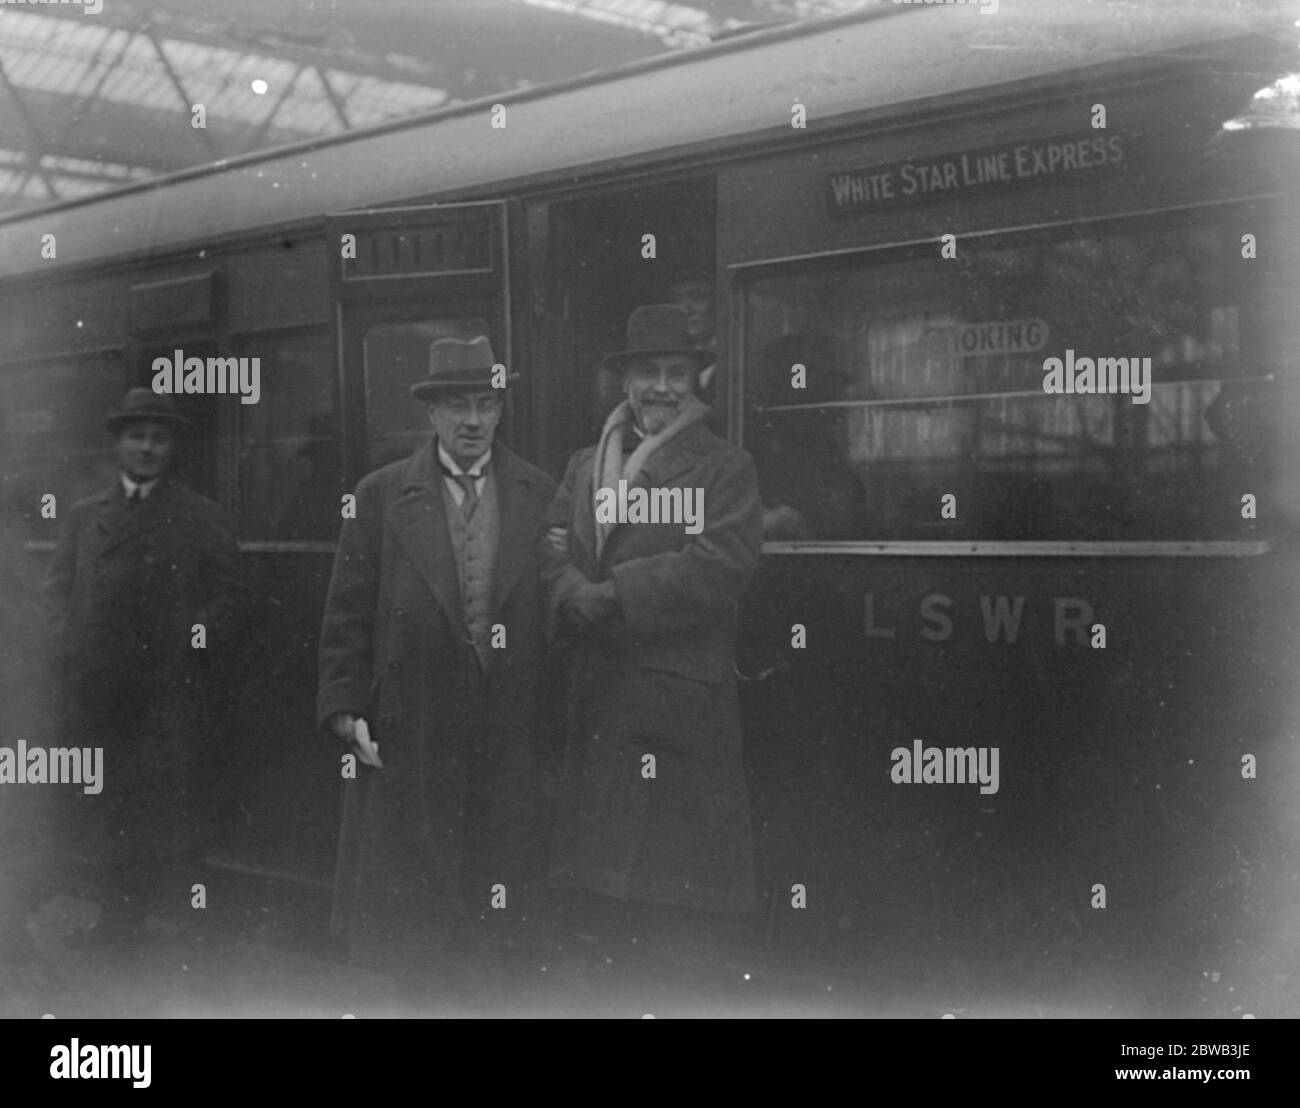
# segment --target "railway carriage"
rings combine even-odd
[[[243,658],[217,866],[323,899],[333,861],[339,767],[312,719],[317,634],[343,496],[364,473],[410,451],[425,431],[406,396],[437,336],[483,333],[520,379],[503,432],[519,452],[558,475],[571,451],[594,440],[604,409],[596,367],[635,305],[663,300],[674,281],[706,274],[716,288],[716,423],[757,460],[765,510],[764,562],[744,604],[740,675],[768,945],[818,966],[880,968],[893,952],[931,973],[1047,967],[1064,972],[1170,944],[1186,957],[1271,949],[1288,853],[1286,803],[1297,487],[1295,27],[1286,19],[1152,7],[1092,4],[1065,13],[908,6],[737,37],[711,47],[358,133],[218,164],[0,222],[0,372],[5,510],[22,519],[32,556],[47,556],[57,524],[40,516],[43,493],[66,505],[113,472],[99,421],[128,384],[150,384],[155,358],[259,358],[261,397],[186,395],[185,478],[234,510],[270,609]]]

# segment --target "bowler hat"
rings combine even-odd
[[[713,352],[693,346],[688,331],[688,317],[684,310],[672,303],[640,306],[632,312],[627,325],[627,349],[605,355],[602,363],[611,370],[620,370],[627,362],[638,358],[669,355],[692,357],[698,364],[698,368],[703,369],[715,359]]]
[[[168,394],[158,394],[145,387],[135,387],[127,392],[118,410],[109,414],[106,420],[107,428],[115,434],[121,427],[133,422],[153,421],[177,427],[188,421],[177,411],[172,396]]]
[[[483,390],[493,387],[494,356],[488,339],[482,335],[469,340],[442,337],[430,345],[428,377],[412,386],[410,392],[415,399],[426,400],[449,392]],[[518,373],[513,373],[506,376],[507,383],[517,378]]]

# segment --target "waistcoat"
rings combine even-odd
[[[443,496],[457,568],[465,625],[482,668],[486,672],[491,658],[490,611],[492,581],[500,528],[496,476],[490,472],[484,481],[479,503],[470,520],[466,521],[459,506],[445,487]]]

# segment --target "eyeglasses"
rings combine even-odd
[[[472,402],[463,397],[452,397],[439,402],[439,406],[452,415],[459,419],[467,418],[472,411],[481,418],[485,418],[497,414],[501,411],[503,400],[499,397],[485,397]]]

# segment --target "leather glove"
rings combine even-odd
[[[617,629],[621,619],[621,608],[613,581],[583,584],[565,603],[561,610],[561,616],[573,631],[587,634]]]

